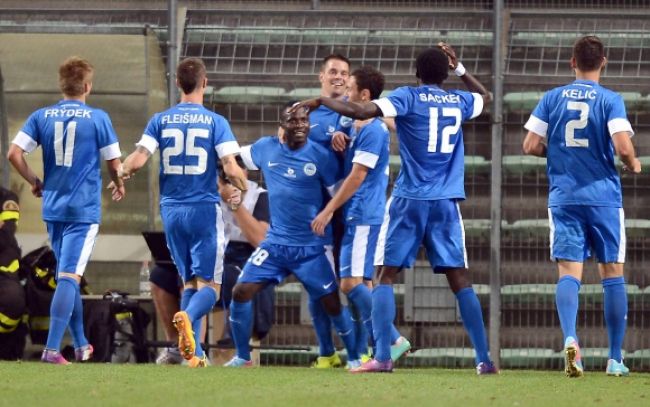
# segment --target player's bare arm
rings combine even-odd
[[[42,197],[43,187],[42,181],[40,180],[28,165],[24,157],[24,150],[15,144],[11,144],[7,154],[7,158],[19,173],[31,186],[31,191],[35,197]]]
[[[116,159],[107,160],[106,163],[109,175],[112,181],[109,185],[109,189],[111,189],[112,199],[115,201],[119,201],[124,198],[126,193],[123,179],[118,175],[119,171],[122,166],[121,160],[118,158],[114,158]]]
[[[624,170],[637,174],[641,172],[641,166],[640,162],[636,156],[634,147],[631,141],[630,134],[626,131],[613,133],[612,139],[616,153],[624,165]]]
[[[449,45],[443,42],[439,42],[437,45],[447,56],[449,60],[449,69],[455,72],[467,87],[469,91],[482,95],[484,104],[485,105],[491,102],[492,96],[490,92],[472,74],[468,73],[458,59],[453,48]]]
[[[363,120],[383,115],[381,109],[373,103],[362,104],[348,101],[344,101],[327,97],[321,97],[303,101],[297,104],[290,109],[290,113],[298,109],[307,107],[311,111],[312,111],[321,105],[323,105],[331,109],[344,116],[359,120]]]
[[[235,155],[231,154],[232,155],[227,155],[221,158],[225,174],[228,180],[237,188],[242,191],[247,191],[247,180],[246,176],[243,171],[236,162]]]
[[[523,145],[523,152],[527,155],[531,155],[541,157],[546,157],[547,152],[547,148],[544,137],[541,136],[531,131],[529,131],[524,140]]]
[[[315,217],[311,224],[312,229],[317,235],[324,236],[325,229],[331,220],[334,212],[346,203],[357,191],[365,179],[368,173],[368,167],[354,162],[351,172],[346,178],[337,192],[322,211]]]

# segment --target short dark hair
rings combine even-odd
[[[329,60],[339,60],[345,62],[348,66],[349,68],[350,64],[350,60],[346,57],[341,54],[340,54],[334,53],[336,54],[331,54],[323,58],[322,64],[321,67],[321,72],[325,67],[325,66]]]
[[[370,92],[371,99],[378,99],[383,91],[385,82],[384,76],[381,72],[370,66],[364,66],[355,70],[351,75],[355,77],[357,87],[359,91],[366,89]]]
[[[416,59],[416,77],[420,79],[423,84],[429,84],[440,85],[447,79],[449,68],[449,60],[446,54],[441,50],[437,48],[430,48],[421,52]]]
[[[190,94],[200,86],[202,86],[203,81],[206,76],[206,68],[204,63],[200,58],[189,57],[180,62],[177,68],[176,76],[180,87],[185,94]]]
[[[582,71],[594,71],[599,69],[605,56],[604,46],[601,40],[596,35],[591,35],[580,38],[576,41],[573,48],[573,57],[575,58],[578,69]]]

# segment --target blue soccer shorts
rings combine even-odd
[[[374,256],[381,225],[347,225],[343,236],[340,257],[340,278],[358,277],[367,280],[371,280],[374,272]]]
[[[174,262],[183,281],[187,282],[197,277],[207,281],[213,281],[221,285],[223,270],[223,260],[225,249],[224,224],[220,205],[213,203],[197,203],[199,204],[176,205],[161,205],[161,217],[168,247]]]
[[[434,200],[419,200],[397,197],[391,197],[387,202],[384,220],[379,235],[374,264],[406,268],[412,267],[421,243],[425,247],[430,264],[435,272],[443,272],[450,268],[468,268],[463,221],[457,200],[448,199]]]
[[[338,290],[337,281],[330,249],[323,246],[288,246],[275,244],[263,241],[250,257],[238,279],[238,283],[244,283],[279,284],[292,273],[303,284],[312,299],[317,299]]]
[[[47,221],[46,224],[49,237],[57,262],[57,277],[60,272],[75,274],[82,277],[93,250],[98,232],[98,224],[58,222],[53,222]]]
[[[624,212],[622,208],[573,205],[568,206],[554,207],[548,208],[550,233],[550,256],[553,261],[566,260],[566,261],[583,262],[590,257],[593,250],[599,263],[625,263],[626,242]]]

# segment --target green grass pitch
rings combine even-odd
[[[650,406],[650,374],[633,373],[629,378],[606,377],[604,372],[588,372],[583,379],[567,379],[562,372],[536,371],[503,371],[499,376],[477,377],[473,370],[417,369],[398,369],[392,374],[352,375],[343,370],[319,370],[289,367],[265,367],[249,369],[229,369],[218,367],[194,370],[179,366],[95,364],[55,366],[32,362],[1,362],[0,367],[0,406],[89,407],[102,406],[155,407],[168,406],[184,407],[197,406],[251,406],[256,407],[333,406],[392,406],[508,406]]]

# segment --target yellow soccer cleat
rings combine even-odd
[[[188,361],[187,366],[191,368],[204,368],[210,366],[210,363],[206,355],[203,355],[203,357],[194,356]]]
[[[192,325],[188,315],[185,311],[180,311],[175,314],[173,318],[173,323],[178,333],[178,347],[183,358],[189,361],[191,361],[194,356],[196,346],[194,338],[194,333],[192,330]]]
[[[338,368],[342,366],[342,362],[338,354],[336,352],[330,356],[319,356],[316,360],[312,365],[312,368],[322,369],[333,368]]]

